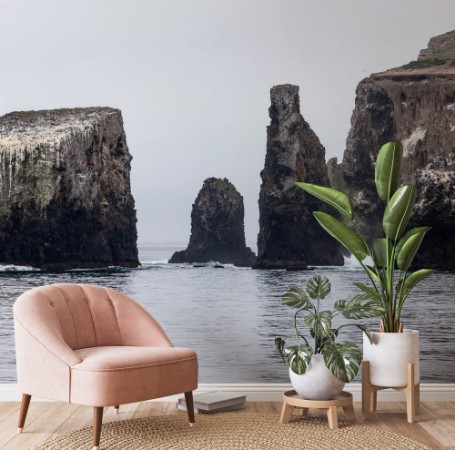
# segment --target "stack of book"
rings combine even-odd
[[[193,396],[194,409],[195,413],[212,413],[230,411],[238,410],[244,408],[246,399],[246,395],[239,395],[235,393],[223,392],[210,392],[202,394],[197,394]],[[178,399],[177,406],[179,410],[187,411],[187,405],[184,397]]]

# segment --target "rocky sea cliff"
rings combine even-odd
[[[7,264],[27,265],[47,269],[89,268],[113,265],[135,267],[139,264],[137,250],[136,213],[130,185],[130,166],[131,156],[128,150],[121,112],[112,108],[78,108],[40,111],[16,112],[0,117],[0,261]]]
[[[418,60],[397,68],[371,75],[359,83],[356,92],[355,106],[351,120],[351,126],[341,167],[331,162],[332,185],[352,195],[358,212],[357,218],[359,225],[367,237],[378,236],[382,231],[381,221],[383,206],[378,201],[374,185],[374,162],[380,147],[388,141],[401,141],[404,149],[404,172],[402,184],[415,183],[417,187],[417,202],[411,220],[411,226],[429,225],[433,228],[426,236],[415,260],[417,265],[455,271],[455,236],[453,232],[455,219],[455,31],[431,39],[427,48],[421,51]]]

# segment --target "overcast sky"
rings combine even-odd
[[[138,218],[139,243],[188,243],[191,207],[205,178],[213,176],[229,178],[244,198],[247,243],[255,244],[258,231],[258,198],[266,146],[266,127],[269,123],[270,87],[288,82],[300,86],[301,112],[326,148],[326,157],[341,157],[344,150],[358,82],[369,74],[401,65],[417,58],[419,50],[427,46],[428,38],[455,29],[455,0],[111,0],[0,0],[0,115],[13,111],[93,106],[111,106],[122,110],[128,145],[133,158],[131,177]]]

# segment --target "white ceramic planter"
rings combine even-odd
[[[322,355],[318,354],[313,356],[305,373],[301,375],[294,373],[290,368],[289,371],[291,383],[295,391],[304,398],[310,400],[329,400],[335,398],[343,389],[345,383],[336,378],[325,365]]]
[[[415,384],[418,384],[420,380],[420,366],[419,331],[406,329],[401,333],[385,333],[378,330],[371,330],[375,344],[371,345],[365,334],[363,336],[363,360],[369,361],[370,367],[370,384],[377,386],[392,387],[403,387],[407,385],[407,366],[409,361],[414,364]]]

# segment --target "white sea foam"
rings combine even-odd
[[[31,271],[38,271],[41,270],[30,266],[22,266],[16,265],[6,264],[4,265],[0,265],[0,272],[12,272]]]

